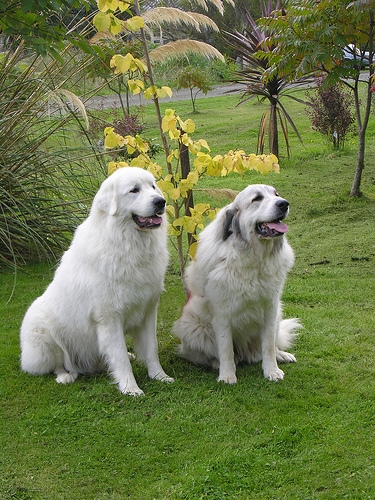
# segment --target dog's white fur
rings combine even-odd
[[[65,253],[51,283],[41,297],[37,298],[26,313],[21,329],[21,366],[24,371],[37,375],[55,372],[57,383],[67,383],[75,381],[79,373],[95,373],[109,368],[122,393],[134,395],[143,394],[133,375],[124,335],[132,335],[136,356],[145,363],[151,378],[169,382],[173,381],[163,370],[159,362],[156,332],[157,307],[168,262],[167,242],[164,198],[155,183],[154,177],[147,171],[133,167],[125,167],[118,170],[103,182],[93,201],[89,216],[77,229],[70,247]],[[161,224],[151,229],[139,227],[133,219],[133,215],[141,216],[144,223],[156,221]]]
[[[294,254],[283,233],[262,235],[256,229],[258,224],[283,219],[289,212],[289,203],[280,197],[273,187],[264,185],[251,185],[238,194],[232,203],[221,210],[215,219],[200,233],[196,258],[189,266],[186,273],[186,282],[190,295],[179,320],[175,323],[174,331],[181,340],[180,355],[196,364],[219,368],[219,380],[231,384],[236,383],[236,364],[243,362],[254,363],[262,360],[264,376],[273,381],[283,379],[284,374],[276,362],[295,362],[295,356],[284,351],[293,339],[295,330],[301,327],[297,319],[282,320],[281,304],[280,300],[287,274],[294,262]],[[285,232],[288,227],[281,223],[280,227]]]

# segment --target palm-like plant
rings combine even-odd
[[[302,77],[289,82],[287,78],[276,75],[269,79],[267,78],[268,62],[265,52],[271,52],[274,47],[264,44],[268,35],[266,31],[259,28],[256,22],[248,11],[243,11],[244,31],[225,32],[228,42],[242,61],[242,69],[235,73],[231,81],[244,85],[245,89],[241,97],[239,105],[256,98],[262,102],[268,100],[269,106],[262,116],[260,123],[258,137],[258,151],[261,155],[264,151],[266,138],[268,133],[269,152],[279,156],[279,124],[285,140],[288,156],[290,152],[288,129],[288,123],[302,142],[301,137],[291,117],[281,101],[281,97],[288,97],[300,102],[306,103],[289,92],[312,81],[311,77]],[[271,16],[274,9],[271,0],[266,5],[262,3],[262,14],[263,18]],[[280,0],[277,0],[275,8],[281,9]]]

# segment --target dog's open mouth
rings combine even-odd
[[[134,221],[140,229],[152,229],[160,227],[163,221],[161,214],[156,214],[152,216],[148,217],[144,217],[134,214],[132,215]]]
[[[256,229],[257,233],[262,237],[267,238],[271,238],[283,235],[285,233],[288,231],[288,226],[284,223],[279,220],[275,220],[277,221],[264,222],[257,224]]]

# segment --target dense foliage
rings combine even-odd
[[[351,196],[360,196],[362,174],[365,164],[365,154],[366,134],[371,110],[372,94],[371,89],[374,77],[375,23],[375,8],[373,0],[322,0],[318,2],[307,0],[288,0],[285,9],[280,9],[274,16],[262,19],[262,27],[268,30],[269,36],[264,44],[265,48],[274,46],[273,51],[265,50],[264,55],[269,63],[267,76],[270,80],[276,75],[283,75],[290,80],[297,76],[304,75],[318,70],[326,73],[326,84],[330,85],[341,81],[353,91],[356,113],[358,140],[358,153],[353,182],[350,192]],[[347,60],[344,56],[344,49],[350,44],[356,48],[357,60]],[[359,99],[359,80],[366,81],[367,88],[364,100]],[[365,59],[368,63],[365,79],[361,75],[361,67]]]
[[[355,131],[354,122],[355,124],[354,105],[353,95],[348,90],[344,90],[343,85],[338,84],[329,86],[323,86],[320,78],[317,82],[317,88],[308,92],[308,98],[310,106],[306,107],[306,111],[312,123],[313,129],[326,136],[329,142],[332,143],[334,148],[337,149],[344,146],[345,139],[348,133]]]

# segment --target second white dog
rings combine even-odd
[[[159,362],[156,332],[157,307],[168,262],[166,239],[165,201],[156,185],[153,176],[147,171],[133,167],[119,169],[104,181],[94,199],[89,216],[77,229],[70,247],[64,254],[52,282],[42,296],[35,300],[27,312],[21,328],[21,365],[23,370],[35,375],[55,372],[57,383],[67,383],[75,381],[79,373],[93,373],[109,368],[122,393],[134,395],[144,394],[137,384],[132,371],[124,335],[132,335],[136,356],[147,365],[149,377],[168,382],[174,381],[163,370]]]
[[[295,330],[301,327],[297,319],[281,320],[281,296],[287,274],[294,262],[294,254],[286,239],[287,227],[282,221],[289,213],[289,203],[278,195],[273,187],[265,185],[251,185],[238,194],[233,203],[223,208],[214,220],[200,233],[196,258],[188,267],[186,276],[190,297],[179,320],[175,324],[175,332],[181,340],[180,355],[194,363],[219,368],[219,380],[231,384],[236,383],[236,364],[243,362],[251,363],[261,361],[265,378],[275,381],[283,378],[284,373],[278,366],[277,361],[287,363],[295,361],[295,357],[284,350],[290,345]]]

